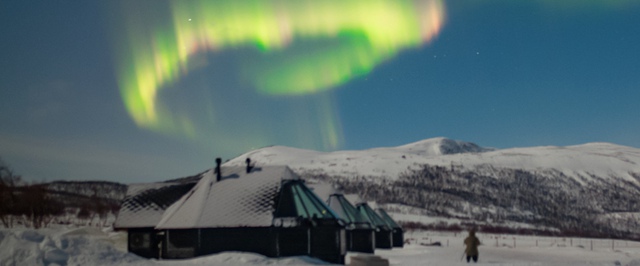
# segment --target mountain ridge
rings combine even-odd
[[[278,164],[287,165],[311,183],[325,183],[346,194],[353,194],[366,201],[375,201],[395,215],[410,223],[425,220],[454,221],[459,224],[480,224],[491,227],[522,227],[549,232],[587,236],[640,237],[640,149],[609,143],[599,142],[568,146],[546,146],[500,149],[484,148],[473,143],[451,140],[444,138],[432,138],[399,146],[353,151],[320,152],[279,146],[267,147],[246,153],[229,161],[224,165],[243,165],[248,156],[257,166]]]
[[[474,143],[455,140],[440,137],[427,139],[394,147],[375,148],[363,150],[323,152],[279,146],[270,146],[245,153],[225,163],[225,165],[244,165],[245,159],[249,158],[258,165],[280,164],[289,166],[296,171],[320,171],[326,174],[347,176],[354,175],[390,178],[392,179],[415,166],[426,164],[443,166],[462,165],[472,168],[485,164],[492,164],[503,168],[518,169],[533,171],[539,169],[555,169],[572,178],[579,179],[593,175],[604,177],[609,176],[617,176],[640,185],[640,181],[634,177],[634,173],[640,173],[640,149],[604,142],[598,142],[567,146],[545,146],[499,149],[482,147]]]

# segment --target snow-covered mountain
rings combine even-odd
[[[453,140],[445,138],[432,138],[396,147],[351,151],[322,152],[279,146],[271,146],[248,152],[229,161],[224,165],[243,165],[248,157],[258,165],[287,165],[300,173],[314,171],[333,176],[358,176],[381,177],[396,179],[402,173],[425,164],[444,166],[453,165],[467,169],[476,169],[484,164],[496,167],[532,171],[558,171],[580,182],[591,179],[595,176],[603,178],[615,177],[640,185],[640,149],[605,143],[590,143],[581,145],[562,147],[551,146],[503,149],[483,148],[473,143]]]
[[[640,149],[607,143],[590,143],[581,145],[561,147],[552,146],[503,149],[484,148],[472,143],[441,138],[433,138],[401,146],[353,151],[322,152],[279,146],[267,147],[252,151],[228,161],[224,165],[243,165],[248,157],[257,165],[287,165],[307,179],[326,182],[347,193],[354,193],[366,200],[376,201],[397,213],[445,217],[459,221],[499,224],[516,223],[562,231],[575,231],[597,235],[613,235],[622,236],[630,234],[640,235]]]
[[[452,140],[444,138],[433,138],[401,146],[385,148],[376,148],[367,150],[324,152],[306,150],[282,146],[272,146],[259,149],[241,155],[225,163],[225,165],[243,165],[246,158],[250,158],[258,165],[286,165],[299,172],[317,171],[329,175],[352,176],[371,176],[393,178],[397,177],[400,173],[406,171],[409,166],[426,163],[428,158],[436,158],[443,155],[464,154],[473,154],[494,150],[488,148],[484,148],[472,143]]]

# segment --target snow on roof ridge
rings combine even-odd
[[[161,225],[171,220],[178,212],[189,200],[199,189],[203,184],[211,183],[213,182],[212,178],[214,177],[214,169],[210,169],[210,170],[204,173],[202,177],[194,187],[188,192],[184,195],[176,202],[169,206],[165,211],[161,219],[156,226]],[[199,210],[195,213],[200,217],[205,204],[198,204],[200,205]],[[208,197],[208,190],[207,192],[207,196],[200,200],[200,202],[204,202]],[[196,221],[200,219],[195,219]]]
[[[274,194],[279,190],[283,180],[295,180],[300,178],[287,165],[272,165],[261,167],[255,167],[250,173],[246,173],[246,168],[238,166],[221,167],[222,179],[218,182],[214,181],[215,175],[212,170],[207,173],[191,191],[167,209],[160,222],[156,225],[156,229],[176,229],[222,227],[262,227],[271,225],[273,212],[275,207],[267,202],[273,201]]]

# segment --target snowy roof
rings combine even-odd
[[[361,203],[357,205],[357,207],[358,211],[373,225],[379,227],[389,227],[385,221],[366,203]]]
[[[342,194],[333,194],[329,196],[328,202],[328,206],[333,210],[346,222],[352,224],[361,223],[365,224],[369,224],[368,220],[364,217],[362,215]]]
[[[213,169],[205,173],[198,183],[188,192],[166,210],[155,229],[163,229],[212,228],[217,227],[263,227],[272,226],[275,208],[275,198],[280,189],[283,180],[296,180],[300,178],[285,166],[268,166],[260,168],[254,168],[249,174],[244,167],[221,167],[222,177],[220,182],[216,181],[216,175]]]
[[[315,193],[311,191],[297,175],[286,166],[268,166],[264,167],[254,167],[250,173],[246,173],[246,167],[222,167],[219,182],[214,168],[197,176],[196,181],[169,182],[131,185],[115,224],[115,228],[152,228],[161,229],[217,228],[224,227],[266,227],[274,225],[287,226],[296,226],[300,219],[337,219],[338,217]]]
[[[380,216],[387,224],[389,227],[394,228],[401,228],[390,216],[384,209],[380,208],[379,208],[375,210],[377,211],[377,212]]]
[[[129,185],[127,192],[114,225],[115,228],[132,228],[155,227],[160,220],[166,208],[179,199],[195,185],[195,182],[166,182],[164,183],[136,184]]]

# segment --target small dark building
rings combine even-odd
[[[374,253],[375,247],[375,229],[371,223],[341,194],[333,194],[329,196],[327,203],[347,224],[346,228],[347,232],[347,249],[351,251],[369,253]]]
[[[211,170],[203,174],[200,180],[164,210],[160,218],[152,228],[147,227],[139,233],[157,236],[155,242],[150,240],[150,245],[130,248],[131,252],[148,257],[158,257],[166,259],[187,258],[227,251],[240,251],[257,253],[272,257],[307,255],[334,263],[343,263],[346,252],[346,238],[345,225],[331,209],[310,190],[298,176],[285,166],[271,166],[267,167],[223,167]],[[119,228],[128,229],[131,236],[138,233],[137,229],[120,222]]]
[[[127,194],[122,204],[117,218],[114,224],[116,230],[128,230],[128,251],[145,258],[159,258],[160,254],[160,244],[164,233],[155,229],[155,227],[161,219],[164,212],[167,208],[179,199],[195,185],[197,181],[189,181],[185,182],[169,182],[145,184],[132,184],[128,186]]]
[[[380,217],[386,222],[388,226],[392,228],[393,243],[393,247],[403,247],[404,243],[403,231],[402,227],[395,222],[388,214],[384,209],[380,208],[376,210]]]
[[[393,248],[393,239],[392,230],[382,218],[366,203],[360,203],[356,205],[357,209],[375,228],[375,244],[376,248],[389,249]]]

